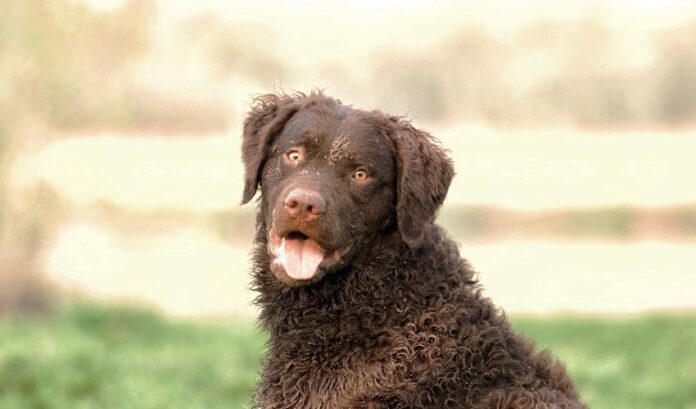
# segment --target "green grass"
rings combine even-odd
[[[264,337],[251,323],[196,323],[168,321],[154,313],[126,308],[112,308],[90,305],[75,306],[52,318],[33,321],[7,321],[0,324],[0,408],[5,409],[85,409],[90,408],[207,409],[244,407],[256,381],[257,364],[263,349]]]
[[[246,407],[257,378],[257,367],[266,337],[250,323],[172,321],[147,311],[130,308],[79,304],[48,318],[0,321],[0,408],[5,409],[74,409],[89,408],[206,409]],[[696,409],[696,316],[664,316],[612,319],[555,317],[551,318],[514,318],[514,325],[541,345],[550,348],[567,363],[585,398],[592,408]]]
[[[512,319],[517,328],[535,340],[541,347],[550,348],[564,361],[577,383],[584,399],[591,408],[635,409],[642,408],[696,409],[696,315],[656,316],[626,319],[564,318],[552,319],[524,318]]]

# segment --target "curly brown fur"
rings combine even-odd
[[[246,120],[243,147],[247,182],[243,202],[249,201],[260,184],[262,193],[259,207],[252,274],[261,312],[260,322],[270,335],[268,350],[255,400],[256,409],[304,408],[585,408],[563,366],[547,352],[535,352],[532,344],[511,329],[504,315],[482,294],[470,265],[460,256],[458,246],[433,222],[454,174],[451,162],[429,134],[418,130],[399,117],[353,109],[319,93],[260,97]],[[313,140],[328,139],[334,149],[340,133],[388,152],[394,164],[380,163],[383,175],[375,176],[369,189],[343,178],[340,164],[322,167],[329,154],[316,147],[318,161],[303,163],[329,182],[316,189],[330,200],[354,200],[344,210],[341,203],[333,203],[338,221],[328,217],[330,208],[313,226],[308,222],[300,226],[321,243],[325,231],[348,229],[354,243],[344,262],[330,266],[315,279],[305,282],[283,281],[273,268],[274,256],[269,250],[269,232],[283,206],[276,206],[288,189],[280,188],[306,173],[286,166],[275,156],[285,137],[295,142],[294,130],[315,129]],[[361,218],[377,217],[381,222],[360,223]],[[308,110],[314,112],[291,120],[295,114]],[[372,135],[365,140],[360,133]]]

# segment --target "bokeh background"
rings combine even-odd
[[[487,293],[504,309],[518,329],[564,359],[591,408],[696,408],[696,3],[688,0],[492,1],[475,3],[440,0],[227,1],[219,0],[0,0],[0,408],[248,408],[266,335],[256,327],[247,270],[254,223],[254,205],[240,207],[242,172],[239,150],[243,116],[255,94],[318,88],[357,107],[409,115],[417,126],[430,130],[452,153],[458,173],[439,218],[477,270]]]

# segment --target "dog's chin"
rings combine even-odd
[[[327,250],[316,241],[300,231],[292,231],[281,234],[276,233],[276,229],[272,228],[269,233],[268,250],[271,257],[270,269],[279,281],[289,286],[303,286],[319,281],[328,274],[339,269],[345,265],[347,255],[353,247],[352,242],[336,250]]]

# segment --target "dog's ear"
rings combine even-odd
[[[267,94],[256,97],[253,102],[250,110],[245,118],[243,130],[242,151],[242,158],[245,170],[245,183],[242,204],[248,203],[254,196],[260,183],[261,171],[266,160],[269,147],[275,136],[282,130],[286,123],[298,110],[300,105],[299,101],[304,95],[300,94],[286,95]]]
[[[415,128],[407,121],[400,117],[391,117],[393,128],[391,134],[396,153],[397,177],[397,200],[396,207],[398,228],[403,240],[412,248],[417,248],[421,243],[425,227],[434,221],[439,207],[443,204],[451,182],[455,174],[453,164],[447,153],[431,135]]]

